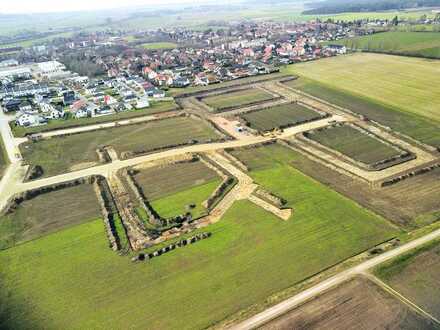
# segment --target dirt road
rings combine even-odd
[[[1,106],[0,107],[0,128],[1,134],[5,148],[7,152],[10,163],[16,163],[21,160],[21,156],[19,151],[15,143],[15,139],[10,128],[9,123],[9,118],[5,115]]]
[[[130,119],[116,121],[104,123],[89,125],[71,128],[62,129],[46,132],[41,133],[42,138],[46,138],[53,137],[62,135],[80,133],[101,129],[127,125],[146,122],[157,119],[159,117],[156,115],[146,115],[148,116],[138,117]],[[176,111],[168,114],[169,118],[170,117],[177,115]],[[161,117],[165,118],[163,114]]]
[[[440,238],[440,229],[433,232],[380,255],[342,272],[310,288],[305,290],[298,294],[248,319],[229,328],[232,330],[243,330],[254,329],[264,324],[273,319],[282,315],[302,303],[316,296],[337,285],[342,283],[356,275],[364,273],[381,264],[403,254],[432,241]]]

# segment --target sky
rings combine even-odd
[[[0,0],[0,13],[6,14],[17,13],[32,13],[53,12],[72,11],[95,10],[101,10],[125,7],[142,6],[155,6],[165,4],[201,3],[204,2],[208,2],[205,0]]]

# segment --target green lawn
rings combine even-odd
[[[132,125],[128,125],[105,129],[62,137],[57,137],[36,142],[27,142],[20,146],[24,159],[30,164],[42,166],[45,177],[96,165],[98,160],[96,149],[103,146],[112,145],[119,154],[127,152],[134,152],[143,153],[155,149],[178,144],[189,144],[192,140],[202,143],[221,138],[215,130],[200,120],[184,117],[176,117],[172,118]]]
[[[375,100],[380,103],[394,107],[408,113],[419,115],[431,120],[440,121],[440,110],[438,106],[440,99],[440,94],[437,87],[440,83],[440,61],[387,55],[360,53],[353,55],[341,56],[305,63],[290,65],[286,71],[297,74],[342,90]]]
[[[307,135],[307,137],[327,147],[335,150],[353,159],[361,162],[365,164],[373,164],[399,155],[399,151],[390,146],[383,143],[377,139],[369,136],[348,125],[342,125],[316,131]]]
[[[1,275],[0,307],[0,325],[7,328],[44,327],[49,329],[62,328],[198,329],[205,328],[251,305],[264,302],[267,297],[343,260],[394,236],[396,232],[384,220],[302,174],[287,164],[289,158],[287,150],[270,148],[255,149],[254,159],[261,159],[259,169],[250,174],[266,187],[288,199],[290,205],[295,208],[291,220],[282,221],[248,201],[237,201],[220,222],[205,229],[213,233],[211,238],[175,251],[146,263],[132,264],[128,258],[118,256],[108,249],[102,221],[98,221],[84,224],[8,250],[0,252]],[[273,162],[273,166],[265,167],[260,165]]]
[[[398,54],[434,58],[440,58],[440,33],[434,32],[426,32],[422,33],[418,32],[388,32],[384,33],[378,33],[372,35],[340,40],[335,43],[341,44],[354,49],[358,49],[379,52],[388,52]]]
[[[242,114],[241,117],[248,123],[250,127],[262,131],[267,131],[275,129],[275,128],[292,126],[303,122],[318,119],[322,116],[319,113],[296,103],[291,103],[289,104],[284,104],[262,110]]]
[[[169,218],[184,214],[190,211],[193,218],[197,218],[206,214],[207,210],[202,205],[203,202],[207,200],[214,191],[221,183],[221,179],[216,179],[211,182],[195,186],[162,198],[151,201],[151,204],[155,211],[163,218]],[[196,206],[192,209],[188,209],[187,206],[192,204]]]
[[[232,91],[227,93],[222,94],[213,96],[209,96],[202,99],[202,101],[211,107],[218,111],[233,107],[245,106],[256,103],[273,99],[273,96],[269,93],[264,91],[257,88],[252,89],[248,89],[236,91]]]
[[[14,213],[0,217],[0,249],[8,248],[16,244],[31,240],[48,234],[57,231],[100,217],[101,213],[97,199],[91,185],[87,184],[83,184],[77,186],[38,195],[34,198],[23,202]]]
[[[91,118],[85,118],[75,119],[75,118],[64,120],[52,120],[46,125],[26,128],[24,127],[16,126],[13,122],[11,125],[14,136],[21,137],[30,134],[43,132],[60,129],[70,128],[114,121],[118,120],[129,119],[168,111],[177,110],[177,105],[173,102],[160,102],[151,105],[151,107],[143,109],[124,112],[111,115]]]
[[[305,78],[301,78],[285,84],[327,101],[331,103],[348,109],[391,128],[396,131],[402,133],[422,142],[433,146],[440,147],[440,121],[432,120],[419,115],[404,111],[401,109],[381,102],[371,97],[366,97],[350,91],[341,89],[337,84],[326,84],[313,80]]]
[[[142,44],[141,47],[152,50],[165,49],[172,49],[177,48],[177,44],[170,42],[159,42],[155,43],[150,43]]]

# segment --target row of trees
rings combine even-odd
[[[313,15],[322,14],[334,14],[348,12],[358,12],[377,11],[398,10],[410,8],[431,7],[435,7],[440,6],[440,0],[368,0],[327,0],[327,1],[315,3],[315,8],[303,12],[303,14]]]

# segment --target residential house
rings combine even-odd
[[[146,108],[150,106],[149,101],[147,96],[145,96],[140,98],[139,98],[136,103],[136,108],[139,109]]]

